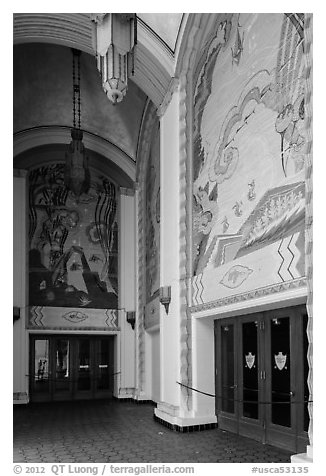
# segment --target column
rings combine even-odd
[[[135,201],[134,190],[124,188],[120,188],[120,218],[119,241],[119,300],[120,332],[118,350],[118,361],[120,361],[120,367],[116,370],[120,371],[119,378],[117,378],[118,386],[115,393],[118,398],[130,398],[134,396],[135,388],[135,331],[131,323],[127,323],[127,317],[132,318],[135,314],[136,308],[135,291],[136,287],[135,276],[135,245],[136,241],[135,230]]]

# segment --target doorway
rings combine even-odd
[[[308,373],[307,351],[308,343],[306,332],[307,322],[306,310],[304,306],[295,307],[218,320],[215,320],[215,333],[216,411],[220,428],[295,452],[305,451],[308,443],[308,427],[309,423],[308,406],[309,392],[307,383]]]
[[[35,335],[30,337],[30,391],[31,401],[55,401],[106,398],[112,396],[113,390],[114,364],[114,336],[96,336],[92,337],[86,336],[57,335],[45,336]]]

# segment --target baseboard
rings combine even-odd
[[[218,426],[218,422],[212,423],[201,424],[193,425],[182,426],[175,424],[173,424],[167,421],[160,418],[154,414],[153,416],[154,420],[173,431],[184,433],[194,432],[199,431],[203,431],[217,428]]]

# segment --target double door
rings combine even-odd
[[[218,416],[219,427],[251,438],[296,452],[305,451],[308,440],[307,434],[309,421],[308,408],[309,392],[307,383],[308,373],[308,365],[307,358],[308,342],[306,334],[307,318],[305,307],[298,306],[291,308],[254,314],[243,317],[215,320],[216,393],[216,412]]]
[[[37,335],[30,338],[30,393],[32,401],[48,401],[88,399],[103,398],[111,396],[113,391],[114,363],[113,359],[114,351],[114,336],[100,337],[61,335],[41,336]]]

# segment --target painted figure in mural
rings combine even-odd
[[[304,169],[306,136],[304,96],[305,89],[304,32],[304,14],[296,13],[286,14],[256,15],[242,14],[229,14],[227,22],[229,34],[224,36],[224,44],[217,49],[215,31],[222,42],[220,24],[207,39],[200,65],[196,70],[194,99],[193,172],[193,275],[220,272],[214,269],[284,238],[284,233],[302,229],[304,221],[304,200],[294,203],[294,194],[302,186]],[[211,191],[215,186],[219,207],[213,210],[212,206],[217,199],[211,200]],[[212,218],[208,220],[207,211],[212,211]],[[275,25],[280,31],[275,37]],[[232,56],[232,65],[230,61],[230,49]]]
[[[37,306],[70,307],[90,307],[106,309],[118,307],[118,231],[116,215],[116,185],[104,177],[93,176],[91,190],[77,198],[68,192],[64,184],[64,167],[61,163],[45,167],[40,167],[30,172],[30,197],[29,201],[30,233],[30,281],[29,304]]]
[[[287,164],[292,152],[297,154],[302,149],[305,143],[304,136],[300,132],[300,126],[302,129],[302,124],[304,120],[304,95],[302,94],[295,100],[294,104],[287,104],[281,111],[276,118],[275,127],[276,131],[281,135],[281,150],[282,166],[285,176],[287,176]]]
[[[251,201],[255,199],[256,198],[255,185],[255,180],[252,180],[248,185],[249,189],[248,194],[248,200]]]
[[[243,202],[241,201],[236,201],[235,205],[232,208],[234,211],[235,216],[239,217],[243,214],[242,205],[243,207]]]
[[[229,223],[227,217],[225,216],[222,222],[223,228],[223,233],[226,233],[229,227]]]
[[[49,305],[55,301],[56,306],[81,307],[94,307],[93,299],[98,307],[99,303],[104,308],[113,308],[116,304],[116,293],[108,292],[105,282],[101,281],[97,272],[93,272],[90,268],[82,248],[77,246],[72,246],[69,250],[64,253],[58,261],[52,270],[47,269],[40,261],[40,254],[38,250],[31,250],[30,255],[30,295],[41,305]]]
[[[231,48],[232,54],[232,65],[234,64],[239,65],[241,57],[243,51],[244,33],[242,35],[242,39],[241,37],[239,29],[240,27],[239,22],[237,28],[236,40],[233,48]]]

